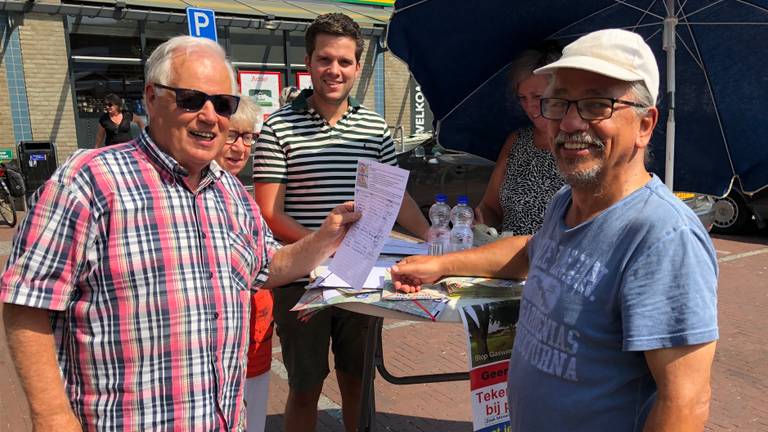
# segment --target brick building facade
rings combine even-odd
[[[77,150],[77,140],[75,126],[75,116],[68,64],[67,46],[62,17],[37,14],[30,14],[24,17],[24,24],[19,27],[24,77],[26,83],[29,114],[33,140],[52,141],[56,143],[60,160]]]
[[[120,18],[116,8],[110,16],[101,6],[98,18],[87,15],[94,10],[84,6],[49,0],[35,3],[31,10],[12,11],[7,1],[0,11],[1,56],[0,61],[0,147],[14,148],[20,140],[55,141],[59,162],[78,149],[92,147],[96,120],[101,109],[88,106],[88,98],[100,99],[115,83],[103,85],[94,96],[86,93],[91,82],[100,80],[128,83],[124,70],[121,78],[112,77],[108,71],[131,69],[143,80],[142,63],[154,43],[152,28],[169,27],[181,35],[187,27],[182,12],[162,12],[144,11],[145,21],[138,12],[133,20],[123,11]],[[378,13],[378,21],[361,23],[365,36],[365,48],[361,61],[362,73],[352,94],[368,107],[382,114],[392,128],[403,125],[405,134],[411,134],[409,73],[405,65],[383,48],[384,27],[391,9],[370,7]],[[295,73],[304,70],[301,48],[304,29],[311,16],[286,30],[274,30],[270,40],[262,23],[261,39],[254,38],[253,47],[265,59],[270,51],[281,50],[280,41],[286,46],[285,52],[286,64],[234,61],[237,70],[275,69],[282,71],[282,85],[296,85]],[[238,24],[247,29],[236,28],[232,33],[238,32],[240,47],[233,47],[235,39],[221,41],[231,33],[219,23],[228,21],[233,27],[237,22],[216,10],[220,42],[230,54],[237,50],[243,51],[243,38],[253,25]],[[130,38],[136,46],[116,56],[83,46],[90,40],[98,42],[114,37],[117,45]],[[75,39],[81,27],[88,27],[88,35]],[[132,97],[137,101],[141,99],[135,85]],[[86,22],[104,22],[101,28],[98,24],[85,26]],[[266,41],[274,46],[258,46],[259,41]],[[91,51],[96,52],[95,56],[80,55]],[[169,25],[156,22],[164,19],[169,20]],[[161,33],[165,39],[174,33]],[[240,18],[257,22],[257,18]],[[291,23],[287,17],[282,23]],[[345,6],[342,13],[350,9]]]

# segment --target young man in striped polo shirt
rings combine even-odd
[[[295,101],[276,112],[266,120],[254,154],[254,178],[256,199],[268,224],[278,239],[288,243],[295,242],[318,228],[325,214],[337,204],[353,199],[357,161],[363,157],[396,166],[396,153],[384,119],[361,105],[349,95],[361,69],[360,62],[363,43],[358,25],[346,15],[336,13],[319,16],[306,32],[307,54],[305,60],[311,76],[314,90],[304,90]],[[328,345],[331,340],[336,372],[342,397],[342,409],[346,431],[356,430],[359,411],[363,349],[368,321],[366,316],[332,308],[320,312],[307,323],[300,323],[289,309],[298,301],[306,284],[306,280],[275,291],[274,313],[288,375],[290,388],[285,413],[286,432],[313,430],[317,419],[317,404],[324,380],[329,372],[327,361]],[[426,238],[428,223],[411,197],[406,193],[397,222],[419,237]]]

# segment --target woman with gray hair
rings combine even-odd
[[[553,42],[548,42],[538,48],[525,51],[512,62],[510,69],[510,87],[515,93],[519,104],[533,125],[517,130],[508,136],[501,151],[494,170],[481,203],[475,208],[476,222],[518,235],[530,235],[539,229],[543,222],[544,211],[552,197],[564,184],[550,149],[551,138],[547,130],[547,121],[540,114],[540,100],[548,84],[548,78],[541,75],[532,75],[534,70],[560,58],[560,47]]]
[[[270,290],[260,290],[251,295],[250,334],[247,355],[247,366],[244,396],[247,413],[247,431],[252,432],[263,432],[265,427],[271,359],[273,325],[272,314],[273,298]],[[262,121],[262,111],[251,98],[242,96],[236,113],[230,117],[230,125],[223,149],[216,161],[221,167],[236,177],[248,162],[252,147],[257,140]]]
[[[222,168],[236,176],[245,166],[247,162],[253,145],[258,137],[261,123],[262,123],[262,112],[258,105],[252,101],[249,97],[241,96],[237,111],[230,118],[230,123],[228,134],[225,139],[225,145],[216,160]]]

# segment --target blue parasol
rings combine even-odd
[[[560,40],[563,45],[586,33],[603,28],[622,28],[640,33],[655,52],[661,72],[660,120],[651,143],[654,159],[651,169],[677,189],[725,196],[736,181],[744,192],[755,192],[768,186],[768,117],[765,113],[768,100],[768,0],[559,0],[540,1],[532,0],[487,0],[472,2],[465,0],[397,0],[388,30],[388,45],[392,52],[406,62],[434,111],[439,141],[443,146],[495,159],[507,134],[528,122],[522,112],[516,109],[507,92],[507,67],[516,54],[547,39]]]

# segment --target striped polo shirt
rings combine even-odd
[[[361,159],[371,159],[393,166],[397,165],[395,148],[385,121],[380,115],[366,108],[350,97],[348,110],[333,127],[316,111],[308,105],[307,98],[312,94],[312,90],[303,90],[299,97],[270,116],[265,122],[258,141],[254,148],[253,173],[254,182],[286,184],[284,212],[306,227],[316,229],[334,207],[346,201],[353,200],[357,162]]]

